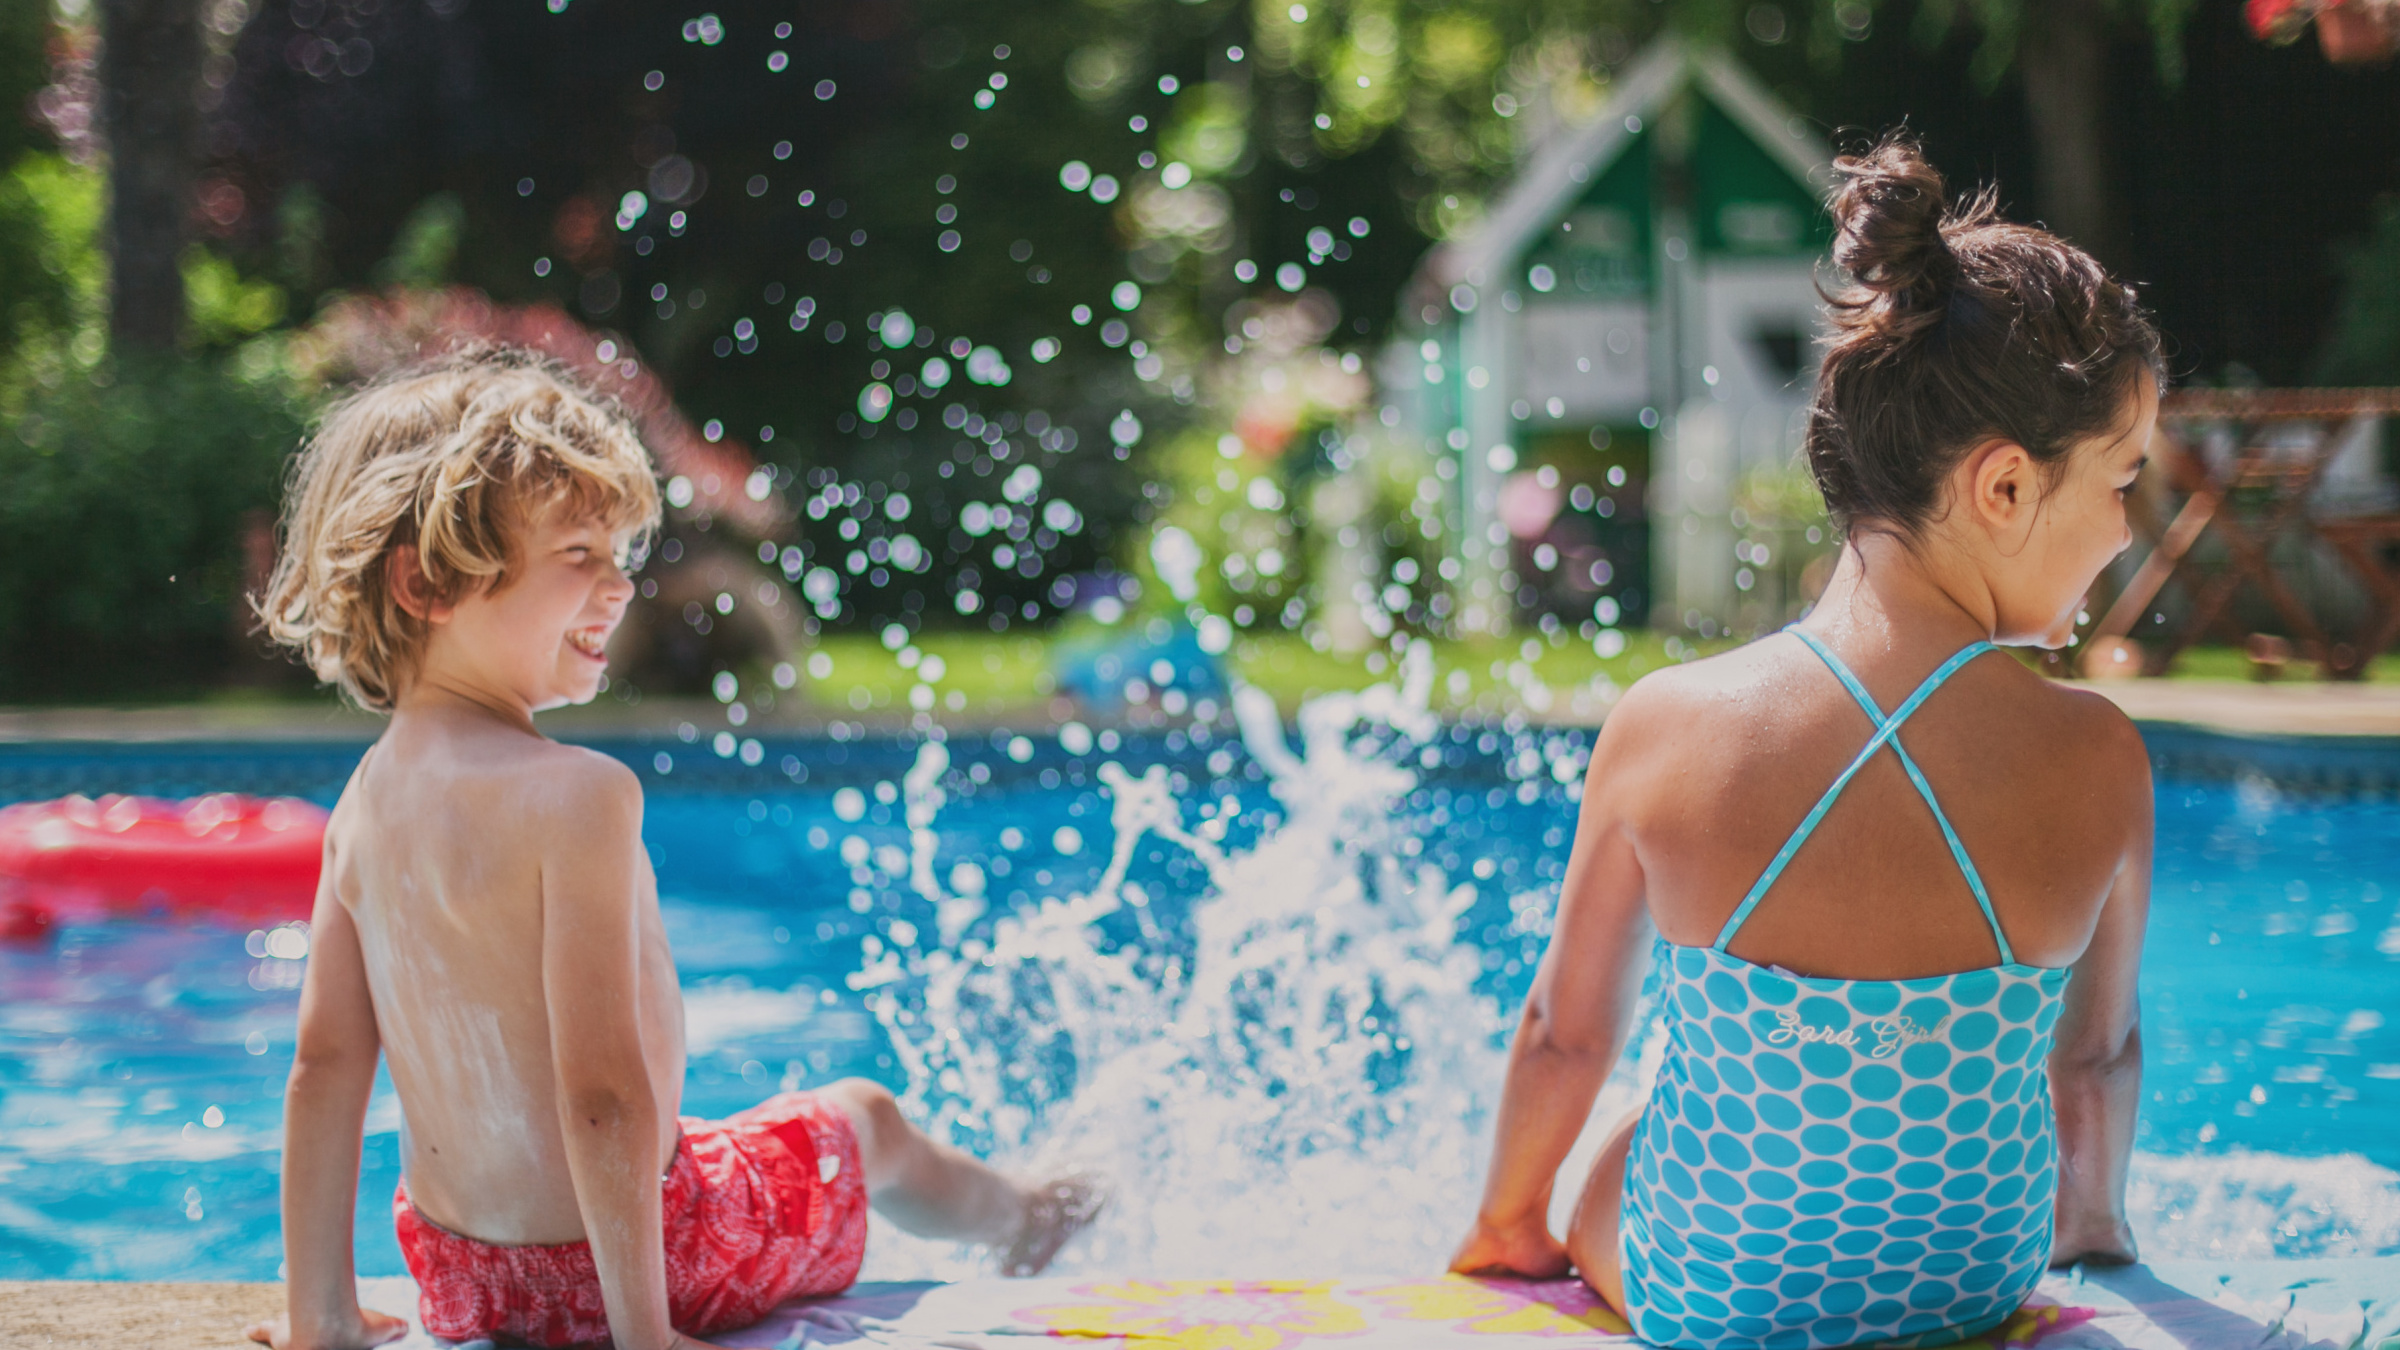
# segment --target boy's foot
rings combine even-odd
[[[1072,1173],[1036,1184],[1027,1196],[1024,1221],[1014,1240],[998,1248],[1000,1274],[1011,1278],[1035,1276],[1047,1268],[1063,1245],[1096,1217],[1108,1201],[1105,1189],[1093,1176]]]

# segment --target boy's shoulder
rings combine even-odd
[[[528,809],[562,817],[562,823],[609,818],[626,810],[639,815],[643,798],[638,776],[626,763],[599,751],[544,739],[513,768],[520,777]]]
[[[637,774],[622,761],[595,750],[538,737],[513,735],[503,738],[455,739],[433,754],[416,747],[401,756],[401,775],[414,783],[410,798],[429,790],[489,815],[491,822],[573,828],[585,822],[616,822],[628,814],[638,818],[643,797]],[[346,789],[336,814],[351,806],[355,793]],[[371,775],[370,764],[363,761],[352,783]]]

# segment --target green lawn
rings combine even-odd
[[[1527,676],[1560,693],[1605,676],[1619,687],[1682,656],[1727,648],[1728,641],[1693,645],[1647,632],[1627,631],[1624,651],[1603,660],[1590,644],[1565,633],[1557,644],[1539,637],[1442,642],[1435,644],[1436,706],[1463,707],[1489,695],[1511,698]],[[1039,705],[1054,693],[1051,651],[1106,640],[1108,633],[1082,626],[1051,638],[931,633],[916,644],[918,662],[937,657],[942,663],[938,687],[946,697],[954,691],[968,709],[989,712]],[[1278,633],[1245,637],[1227,654],[1231,674],[1272,694],[1287,709],[1316,693],[1360,688],[1390,677],[1393,663],[1382,651],[1350,656],[1315,650],[1297,634]],[[798,666],[797,693],[808,702],[831,710],[902,707],[917,676],[870,634],[840,634],[822,638]]]
[[[2192,647],[2179,654],[2169,679],[2251,680],[2254,676],[2245,651],[2236,647]],[[2367,683],[2400,683],[2400,653],[2388,654],[2369,666],[2366,678]],[[2295,659],[2284,671],[2283,682],[2306,683],[2318,678],[2314,664]]]
[[[1660,667],[1738,645],[1729,640],[1694,643],[1638,630],[1626,630],[1624,650],[1608,659],[1596,655],[1591,644],[1564,632],[1555,644],[1538,636],[1436,642],[1436,708],[1458,708],[1491,698],[1502,704],[1521,701],[1520,687],[1529,678],[1562,697],[1602,676],[1620,688]],[[1045,636],[932,633],[916,644],[920,656],[941,660],[942,711],[965,710],[988,715],[1039,706],[1054,694],[1052,652],[1102,641],[1112,634],[1086,625]],[[1227,656],[1231,674],[1272,694],[1288,710],[1315,693],[1362,688],[1391,676],[1391,661],[1382,651],[1351,656],[1316,650],[1295,633],[1245,636]],[[904,708],[915,676],[871,634],[837,634],[821,639],[801,665],[794,692],[805,703],[829,711]],[[2238,648],[2202,647],[2183,653],[2170,679],[2249,680],[2249,664]],[[2400,659],[2378,663],[2371,678],[2400,682]],[[2305,683],[2313,677],[2313,668],[2296,665],[2286,680]]]

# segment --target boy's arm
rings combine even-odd
[[[656,1094],[644,1052],[640,997],[640,790],[631,773],[613,764],[579,767],[547,829],[542,853],[543,985],[548,1014],[559,1117],[572,1181],[597,1269],[609,1322],[618,1350],[660,1350],[677,1342],[669,1321],[662,1225],[661,1141]]]
[[[284,1350],[351,1350],[380,1344],[406,1333],[406,1324],[357,1304],[352,1240],[363,1124],[379,1059],[379,1037],[355,924],[334,893],[329,859],[312,913],[310,953],[300,997],[296,1054],[287,1085],[282,1163],[282,1220],[287,1272],[287,1316],[249,1328],[250,1337]]]
[[[1645,950],[1639,939],[1646,916],[1644,877],[1631,839],[1624,828],[1625,752],[1640,717],[1621,704],[1595,747],[1576,839],[1564,879],[1553,935],[1536,973],[1510,1052],[1485,1190],[1473,1229],[1451,1261],[1454,1271],[1504,1270],[1535,1277],[1562,1275],[1570,1265],[1565,1250],[1547,1227],[1555,1174],[1579,1136],[1626,1033],[1631,1007],[1639,989]]]
[[[2140,1095],[2142,1065],[2138,973],[2148,909],[2152,853],[2152,803],[2147,760],[2134,742],[2137,789],[2128,788],[2135,815],[2133,834],[2086,951],[2073,967],[2049,1065],[2057,1119],[2059,1171],[2052,1264],[2067,1265],[2081,1260],[2113,1265],[2138,1259],[2124,1209],[2124,1193]]]

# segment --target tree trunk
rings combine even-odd
[[[2106,262],[2116,262],[2119,243],[2106,160],[2105,114],[2107,34],[2103,0],[2029,0],[2019,58],[2036,154],[2037,204],[2047,226]]]
[[[103,49],[100,62],[101,100],[110,157],[111,337],[119,348],[172,349],[182,334],[186,303],[179,268],[198,146],[196,87],[202,48],[195,0],[100,0]]]

